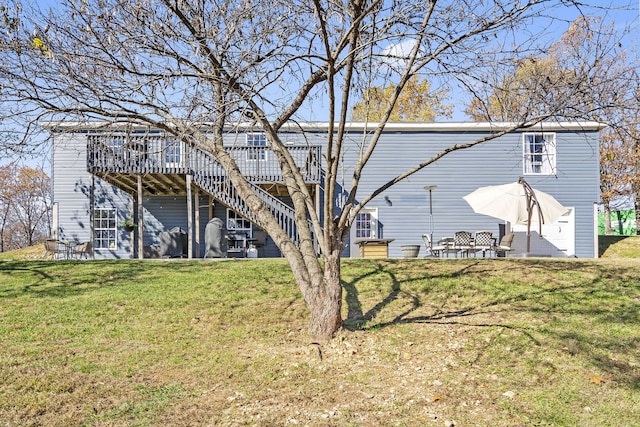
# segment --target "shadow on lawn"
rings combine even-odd
[[[100,288],[125,284],[134,282],[139,278],[148,273],[148,266],[141,262],[126,262],[117,261],[82,261],[82,274],[74,270],[74,265],[77,265],[78,261],[26,261],[0,261],[0,298],[12,298],[24,295],[43,296],[61,298],[79,295]],[[157,263],[157,269],[170,268],[172,272],[183,266]],[[94,268],[84,268],[92,264]],[[72,270],[74,274],[69,274]]]
[[[496,327],[517,331],[529,339],[536,346],[550,345],[537,339],[534,335],[549,336],[556,340],[560,350],[572,355],[581,354],[617,382],[640,391],[640,364],[617,359],[615,354],[624,354],[627,360],[637,360],[640,353],[640,339],[637,335],[629,337],[610,334],[602,336],[595,331],[565,328],[563,324],[564,316],[573,315],[594,318],[607,324],[640,327],[640,276],[636,269],[616,266],[615,275],[611,269],[594,263],[521,260],[514,267],[543,269],[549,278],[572,271],[585,274],[585,279],[573,280],[565,285],[551,281],[543,288],[527,285],[526,279],[518,287],[522,291],[509,291],[509,296],[501,297],[497,294],[487,300],[460,307],[445,308],[450,304],[447,297],[442,297],[434,291],[438,284],[418,290],[398,278],[384,261],[371,265],[373,269],[343,284],[346,294],[348,313],[343,326],[349,330],[372,330],[399,324],[444,324],[477,327]],[[423,269],[427,272],[421,277],[410,276],[410,282],[435,282],[454,279],[460,285],[471,289],[483,273],[495,273],[496,265],[477,261],[461,264],[449,272],[433,275],[428,274],[428,265]],[[391,289],[379,302],[365,312],[358,291],[358,283],[376,276],[388,276]],[[539,316],[546,320],[540,330],[533,326],[523,327],[503,321],[490,322],[474,321],[473,316],[499,313],[526,313],[534,317]],[[378,322],[374,320],[394,303],[400,301],[404,308],[390,320]],[[437,308],[433,308],[434,298],[442,298]],[[422,301],[426,296],[432,304],[427,307]],[[586,298],[591,298],[590,303],[580,304]],[[603,304],[595,304],[598,298],[603,298]],[[615,298],[614,302],[605,300],[609,298]]]

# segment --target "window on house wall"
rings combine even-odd
[[[126,143],[126,139],[124,135],[120,136],[111,136],[106,139],[105,143],[108,148],[112,150],[114,155],[117,156],[124,157],[125,152],[124,148]]]
[[[523,136],[523,170],[524,174],[531,174],[552,175],[556,173],[556,137],[555,133],[525,133]]]
[[[229,236],[228,246],[230,251],[233,252],[236,250],[246,250],[246,240],[252,237],[252,227],[250,221],[231,209],[227,209],[227,228]]]
[[[257,147],[259,148],[249,150],[247,154],[247,160],[266,160],[266,151],[265,147],[267,146],[266,135],[262,133],[247,133],[246,136],[246,142],[248,147]]]
[[[373,209],[364,209],[356,216],[355,223],[355,239],[373,239],[377,238],[377,210]]]
[[[251,222],[242,216],[238,213],[230,209],[227,209],[227,227],[228,231],[233,232],[246,232],[248,236],[251,231]]]
[[[165,167],[179,167],[182,163],[182,145],[180,142],[173,139],[167,139],[162,141],[162,149],[164,160]]]
[[[110,208],[100,208],[94,210],[94,246],[98,249],[115,249],[117,246],[116,235],[117,237],[116,220],[116,209]]]

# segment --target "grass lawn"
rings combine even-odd
[[[345,260],[343,267],[346,329],[332,342],[321,347],[311,343],[306,331],[307,311],[284,260],[207,261],[0,261],[0,426],[234,426],[239,425],[390,426],[640,426],[640,260],[479,259],[458,260]]]

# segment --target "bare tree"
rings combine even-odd
[[[41,169],[27,166],[20,166],[14,162],[0,167],[0,179],[3,183],[0,193],[0,233],[1,251],[11,250],[30,246],[41,242],[51,234],[50,207],[50,192],[51,184],[49,176]]]
[[[110,0],[66,0],[53,11],[42,13],[23,5],[20,11],[12,1],[5,9],[16,12],[0,39],[5,56],[0,66],[0,76],[8,104],[47,120],[95,119],[151,125],[189,144],[209,151],[225,169],[238,194],[249,205],[259,226],[269,233],[289,263],[310,311],[310,334],[320,340],[330,339],[342,325],[340,259],[350,228],[358,212],[377,195],[453,151],[466,148],[554,116],[559,107],[518,119],[508,128],[473,143],[456,145],[417,162],[370,194],[359,194],[359,183],[397,101],[413,77],[427,78],[439,90],[456,81],[472,89],[490,67],[531,56],[532,49],[546,49],[520,40],[543,40],[531,31],[549,28],[555,9],[567,7],[572,1],[533,0],[480,2],[474,1],[399,0],[391,2],[379,0],[312,1],[290,0],[143,0],[135,3]],[[279,161],[295,212],[300,243],[295,243],[279,225],[240,172],[231,155],[223,148],[223,137],[229,125],[248,121],[266,134],[268,145]],[[319,108],[316,100],[322,97],[323,117],[329,124],[324,155],[326,174],[322,215],[317,214],[313,198],[278,132],[287,123],[306,118],[307,113]],[[375,86],[387,86],[392,81],[394,85],[378,122],[364,132],[357,148],[361,154],[353,169],[344,203],[337,205],[338,177],[345,146],[355,143],[346,137],[354,97]],[[584,88],[592,65],[589,61],[573,78],[577,88]],[[317,256],[314,239],[318,242],[322,257]]]
[[[12,188],[8,186],[3,186],[0,189],[0,252],[4,252],[9,245],[4,244],[8,238],[10,233],[11,215],[13,208]],[[6,183],[10,183],[15,175],[15,165],[11,163],[7,165],[0,166],[0,180]]]

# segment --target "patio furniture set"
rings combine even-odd
[[[52,259],[77,259],[88,258],[91,253],[91,242],[80,242],[52,239],[48,239],[44,242],[45,252],[43,256],[45,260],[48,256]]]
[[[441,257],[453,254],[457,257],[468,257],[471,252],[476,256],[481,252],[483,257],[492,256],[504,257],[506,253],[512,250],[511,246],[513,241],[514,233],[509,233],[503,236],[499,243],[492,232],[483,230],[473,233],[466,231],[460,231],[455,233],[453,237],[445,237],[437,241],[434,245],[429,234],[422,235],[426,248],[428,256]]]

